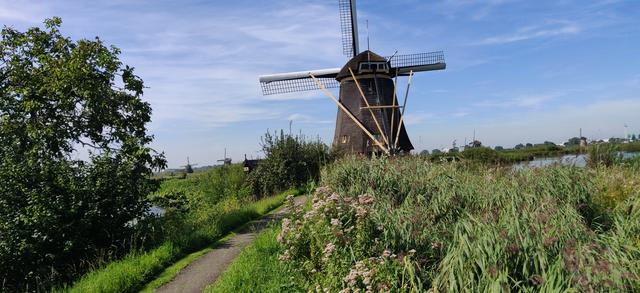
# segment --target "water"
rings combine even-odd
[[[164,208],[154,205],[148,209],[148,213],[151,215],[159,217],[164,216],[165,212],[166,212]]]
[[[513,167],[514,170],[521,170],[527,168],[536,168],[557,165],[583,167],[587,166],[587,161],[588,155],[584,154],[572,154],[570,155],[565,155],[557,157],[550,157],[536,158],[531,161],[522,162],[514,164]],[[638,156],[640,156],[640,152],[619,152],[623,159],[629,159]]]

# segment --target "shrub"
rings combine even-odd
[[[472,148],[467,148],[461,153],[461,157],[467,160],[477,162],[486,163],[497,164],[501,162],[501,157],[497,151],[487,147],[476,147]]]
[[[314,141],[307,140],[303,135],[296,135],[286,134],[281,130],[279,135],[276,133],[272,134],[268,132],[262,137],[262,149],[266,157],[250,175],[248,179],[248,183],[256,196],[260,197],[287,189],[293,187],[301,186],[311,180],[317,180],[319,176],[321,166],[332,159],[327,146],[318,140]]]

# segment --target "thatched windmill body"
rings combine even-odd
[[[356,7],[356,0],[339,0],[340,19],[342,28],[343,53],[352,58],[341,68],[336,68],[260,76],[260,81],[264,95],[278,94],[321,89],[333,99],[338,108],[333,146],[346,152],[363,154],[382,153],[390,154],[408,152],[413,149],[403,122],[403,117],[412,76],[416,72],[446,69],[446,65],[442,51],[407,55],[396,55],[386,58],[367,50],[360,52],[358,38]],[[403,105],[400,105],[396,90],[397,76],[409,76],[409,83],[406,90]],[[339,99],[333,96],[326,88],[340,88]]]

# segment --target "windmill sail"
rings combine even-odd
[[[393,72],[397,72],[397,75],[408,75],[411,71],[416,72],[438,70],[442,70],[446,68],[446,65],[443,51],[437,51],[435,52],[423,53],[404,55],[395,55],[391,57],[389,61]]]
[[[320,89],[311,77],[311,73],[322,82],[326,88],[335,88],[339,87],[339,83],[335,79],[341,68],[334,68],[332,69],[328,69],[296,72],[268,75],[260,76],[260,81],[262,89],[264,95],[268,95],[288,93],[304,91],[316,90]]]
[[[342,40],[343,54],[349,57],[355,57],[359,52],[358,30],[357,23],[356,0],[339,0],[340,23],[341,23]]]

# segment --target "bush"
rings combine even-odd
[[[307,183],[309,181],[318,179],[322,165],[331,160],[327,146],[318,140],[314,141],[307,140],[304,136],[300,135],[293,136],[280,131],[279,135],[276,133],[272,134],[268,132],[262,137],[262,149],[266,157],[250,175],[248,179],[249,185],[256,196],[260,197],[275,193],[293,187],[297,187]]]
[[[467,148],[461,153],[461,157],[467,160],[484,163],[499,164],[502,160],[497,151],[487,147],[476,147],[472,148]]]
[[[134,75],[132,67],[125,66],[118,60],[119,50],[114,47],[106,47],[100,39],[73,41],[59,33],[61,20],[56,18],[45,21],[45,30],[34,28],[21,32],[9,27],[2,29],[0,47],[0,269],[1,289],[9,291],[44,290],[57,282],[71,279],[86,270],[88,266],[99,258],[107,259],[128,252],[133,243],[139,240],[132,223],[143,215],[147,207],[145,197],[155,186],[149,179],[152,169],[166,166],[164,158],[148,147],[154,137],[147,134],[146,125],[150,120],[151,106],[142,100],[143,81]],[[70,159],[77,156],[79,147],[89,152],[89,162]]]

